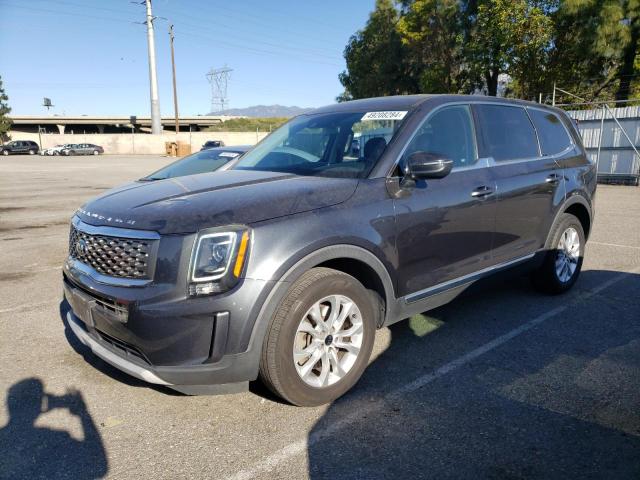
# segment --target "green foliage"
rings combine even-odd
[[[256,131],[256,129],[262,132],[269,132],[277,128],[286,122],[289,118],[278,118],[280,117],[268,118],[245,117],[243,118],[236,118],[228,120],[219,124],[213,125],[207,128],[207,131],[216,132],[239,132]]]
[[[396,27],[399,17],[399,12],[395,7],[391,0],[377,0],[375,9],[372,13],[364,29],[358,32],[351,37],[344,51],[348,72],[343,72],[338,76],[346,91],[338,97],[338,101],[374,96],[380,96],[415,92],[417,88],[413,75],[409,75],[409,66],[407,60],[407,50]]]
[[[10,118],[8,118],[8,114],[11,112],[11,108],[8,105],[8,97],[5,93],[2,80],[0,76],[0,139],[4,139],[7,135],[11,128],[12,123]]]
[[[542,93],[548,95],[554,84],[587,98],[624,99],[639,91],[640,69],[640,0],[394,0],[378,0],[366,26],[351,38],[344,52],[348,70],[339,75],[345,90],[338,100],[402,93],[470,93],[480,90],[496,96],[499,75],[506,74],[511,78],[507,95],[531,99]]]
[[[523,98],[534,97],[541,84],[540,74],[544,72],[546,54],[551,46],[552,21],[541,8],[526,0],[486,0],[479,2],[476,20],[472,28],[467,54],[473,78],[483,77],[489,95],[497,95],[498,74],[505,73],[517,81],[516,95]]]
[[[404,45],[408,47],[411,67],[411,71],[417,76],[419,91],[426,93],[455,92],[462,89],[465,81],[465,73],[463,57],[464,38],[463,29],[464,13],[458,0],[417,0],[413,3],[405,2],[406,5],[398,22],[397,29]]]

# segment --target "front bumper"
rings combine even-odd
[[[165,290],[170,287],[157,285],[138,288],[105,285],[65,265],[63,284],[65,297],[71,308],[64,319],[75,336],[97,356],[123,372],[150,383],[164,385],[187,394],[231,393],[247,389],[248,382],[257,378],[261,345],[259,339],[252,343],[249,338],[262,306],[262,300],[275,282],[246,279],[234,290],[221,295],[199,298],[175,297]]]

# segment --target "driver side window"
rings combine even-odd
[[[419,151],[438,154],[453,160],[453,167],[465,167],[475,164],[478,159],[471,112],[469,105],[456,105],[444,108],[431,115],[414,136],[402,159],[404,164],[410,155]]]

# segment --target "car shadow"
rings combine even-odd
[[[108,461],[100,434],[87,408],[81,392],[69,390],[65,395],[58,396],[47,393],[41,380],[33,377],[21,380],[10,387],[7,392],[8,423],[0,429],[0,479],[91,479],[104,477],[108,471]],[[66,410],[69,414],[78,418],[82,431],[82,439],[78,440],[71,435],[69,431],[35,425],[41,415],[55,410]]]
[[[579,300],[599,286],[617,277],[621,272],[591,271],[582,272],[572,302],[561,314],[547,319],[543,328],[532,328],[492,348],[492,342],[564,303],[569,296],[545,296],[532,291],[527,279],[507,275],[478,286],[455,302],[391,326],[391,343],[369,366],[356,388],[332,404],[308,435],[308,471],[311,479],[489,478],[494,479],[555,478],[640,478],[640,315],[640,275],[629,274],[605,295]],[[490,345],[482,354],[470,359],[470,353]]]

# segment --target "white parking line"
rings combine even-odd
[[[411,382],[402,386],[383,397],[379,400],[346,416],[326,427],[314,433],[308,440],[305,438],[284,447],[248,469],[242,470],[227,478],[231,480],[249,480],[262,473],[269,472],[281,463],[303,452],[326,437],[348,426],[360,418],[384,406],[387,402],[396,400],[402,396],[415,391],[428,384],[465,365],[488,352],[493,350],[566,310],[578,301],[583,301],[597,294],[632,274],[640,272],[640,268],[627,272],[621,273],[592,290],[575,296],[574,301],[552,309],[536,317],[528,322],[450,362],[435,370],[418,378]]]
[[[592,245],[590,244],[598,245],[615,247],[626,248],[636,249],[640,249],[640,246],[635,246],[619,244],[600,242],[589,241],[587,245]]]

